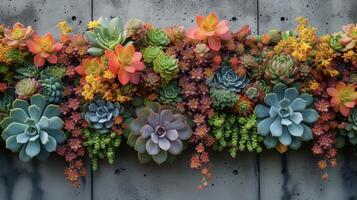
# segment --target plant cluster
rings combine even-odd
[[[235,159],[243,151],[259,153],[266,149],[275,149],[282,153],[291,149],[296,150],[310,140],[312,153],[319,157],[318,166],[324,170],[337,165],[337,151],[344,146],[357,146],[357,24],[345,25],[340,32],[319,36],[316,29],[304,18],[297,18],[297,28],[293,31],[271,30],[261,35],[253,35],[247,25],[235,32],[230,31],[227,20],[220,20],[214,12],[206,16],[196,16],[196,26],[186,30],[180,25],[160,28],[136,19],[131,19],[123,25],[119,17],[103,18],[89,22],[85,34],[74,34],[71,27],[64,21],[57,24],[62,36],[56,40],[51,33],[40,35],[30,26],[26,26],[18,22],[11,27],[0,25],[0,113],[2,137],[8,150],[19,153],[20,160],[28,161],[34,158],[45,159],[54,151],[66,160],[65,176],[75,187],[79,187],[81,177],[86,176],[85,159],[89,156],[94,170],[98,168],[100,158],[112,164],[119,153],[119,146],[126,142],[136,152],[141,163],[153,162],[157,164],[171,163],[189,146],[194,147],[189,166],[203,174],[199,189],[207,186],[212,174],[213,165],[210,160],[210,150],[225,151]],[[329,178],[325,171],[322,178]]]

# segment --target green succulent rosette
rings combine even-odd
[[[179,71],[178,60],[172,56],[168,55],[164,53],[160,53],[154,61],[153,64],[153,68],[155,72],[159,73],[161,77],[167,81],[169,81],[177,76],[177,75]]]
[[[296,64],[295,60],[290,55],[280,54],[281,55],[274,56],[268,63],[265,74],[265,78],[269,80],[272,84],[283,83],[288,84],[292,84],[295,80],[299,78],[299,69]]]
[[[166,33],[163,30],[155,28],[153,28],[149,30],[147,34],[147,44],[150,46],[167,46],[170,42],[170,40]]]
[[[180,95],[181,93],[181,88],[178,86],[177,81],[171,81],[170,83],[160,88],[159,89],[159,97],[158,99],[160,103],[167,104],[174,104],[180,101],[181,99]]]
[[[160,47],[154,46],[150,46],[148,47],[143,50],[143,54],[144,62],[148,63],[152,63],[158,56],[159,55],[162,53],[164,53]]]

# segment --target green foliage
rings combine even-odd
[[[10,50],[6,52],[6,58],[12,62],[10,63],[13,63],[20,64],[24,62],[24,54],[19,50],[15,48],[11,48]]]
[[[233,107],[235,103],[237,100],[237,96],[235,91],[225,90],[227,89],[221,89],[211,88],[210,91],[210,95],[212,102],[212,106],[217,109],[220,109],[229,108]]]
[[[178,60],[172,56],[168,55],[164,53],[160,53],[156,58],[153,63],[153,68],[155,72],[159,73],[162,78],[168,81],[176,77],[179,71]]]
[[[152,63],[156,58],[156,57],[162,53],[164,53],[161,48],[161,47],[154,46],[150,46],[146,48],[143,51],[143,57],[145,62],[148,63]]]
[[[228,115],[224,113],[217,113],[207,121],[212,128],[211,133],[215,138],[217,140],[214,146],[214,149],[220,151],[227,149],[230,155],[235,158],[237,155],[238,151],[247,151],[251,152],[255,151],[259,153],[262,151],[261,144],[263,140],[263,137],[257,134],[257,130],[255,126],[256,122],[256,118],[253,114],[247,117],[241,117],[234,115]]]
[[[40,92],[46,99],[49,103],[53,103],[57,104],[61,102],[61,101],[64,97],[64,91],[63,93],[64,88],[62,82],[58,79],[54,77],[49,77],[51,78],[48,78],[40,80],[41,87],[41,91]]]
[[[159,102],[160,102],[164,104],[174,104],[181,100],[180,93],[181,95],[181,88],[178,86],[177,81],[171,81],[170,83],[166,85],[159,88],[159,99],[158,97]]]
[[[4,82],[8,84],[13,84],[14,80],[13,81],[14,76],[13,72],[8,68],[10,67],[2,64],[0,64],[0,78],[1,82]]]
[[[91,159],[92,165],[92,169],[97,171],[98,167],[98,160],[101,159],[107,159],[109,164],[113,164],[115,160],[116,154],[121,143],[121,135],[116,134],[115,132],[111,132],[110,134],[102,134],[95,130],[89,129],[85,129],[83,132],[84,136],[86,139],[85,143],[84,141],[84,146],[86,147],[88,154]]]
[[[31,62],[29,61],[24,61],[23,65],[15,70],[17,74],[15,76],[16,79],[35,78],[38,78],[42,73],[42,71]]]
[[[163,30],[155,28],[153,28],[149,30],[147,34],[147,42],[149,46],[167,46],[170,42],[170,40],[166,33]]]
[[[0,93],[0,121],[1,121],[6,117],[8,117],[10,109],[11,109],[12,104],[15,99],[13,92],[12,93],[8,92],[4,92],[6,93]]]
[[[53,65],[55,66],[51,66],[47,67],[46,72],[47,76],[56,78],[57,79],[62,79],[66,74],[66,67],[59,65]]]

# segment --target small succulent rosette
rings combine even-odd
[[[131,131],[128,137],[128,144],[133,147],[138,151],[138,157],[140,162],[145,163],[153,160],[158,164],[171,161],[178,155],[181,153],[184,147],[184,141],[189,139],[193,132],[188,119],[175,108],[167,105],[161,105],[155,102],[151,102],[144,107],[139,108],[136,112],[137,118],[132,121],[129,126]]]
[[[6,118],[0,123],[3,130],[2,137],[6,142],[6,148],[14,152],[20,152],[19,155],[20,160],[24,161],[28,161],[35,157],[40,159],[44,159],[48,157],[50,152],[56,151],[57,145],[62,143],[67,139],[62,129],[63,127],[63,121],[59,118],[60,114],[60,111],[57,105],[49,104],[48,106],[46,100],[42,95],[37,95],[30,96],[30,105],[27,101],[20,99],[16,99],[12,105],[13,107],[10,111],[10,116]]]
[[[242,91],[249,82],[249,79],[246,74],[242,75],[242,76],[236,73],[232,67],[231,67],[227,64],[223,64],[219,70],[217,71],[213,77],[207,80],[207,84],[214,88],[227,90],[236,92],[238,93]]]
[[[288,146],[293,149],[297,149],[302,145],[302,141],[307,141],[313,139],[313,134],[309,125],[317,121],[319,114],[313,109],[309,107],[313,104],[313,99],[312,95],[306,93],[300,94],[298,90],[294,87],[288,88],[285,84],[279,83],[273,87],[273,92],[266,95],[264,101],[265,105],[260,104],[256,106],[254,112],[257,118],[260,120],[257,125],[258,134],[264,136],[264,143],[267,148],[274,148],[281,144],[285,146]]]
[[[121,21],[119,17],[116,17],[112,19],[106,18],[102,18],[102,17],[97,20],[98,21],[100,25],[96,27],[95,27],[91,30],[86,31],[85,34],[89,42],[90,46],[90,47],[87,51],[89,55],[94,56],[100,56],[104,54],[104,50],[112,49],[113,50],[117,44],[124,44],[127,38],[127,35],[123,30]]]
[[[117,103],[113,103],[108,101],[104,101],[104,100],[100,98],[96,98],[96,99],[85,106],[84,111],[85,109],[84,116],[85,120],[89,123],[89,125],[100,133],[104,134],[109,132],[114,123],[114,119],[120,114],[120,104],[116,102]]]

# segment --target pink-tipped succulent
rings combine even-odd
[[[207,40],[209,48],[215,51],[218,51],[221,47],[221,40],[227,40],[231,38],[231,34],[229,31],[228,22],[227,20],[223,20],[219,22],[218,16],[214,13],[211,13],[207,16],[196,16],[197,27],[192,28],[188,30],[186,36],[191,39],[194,40]]]
[[[25,27],[24,25],[19,22],[18,22],[14,24],[12,29],[7,28],[4,32],[4,38],[1,40],[9,46],[13,48],[24,47],[26,46],[26,40],[30,38],[33,34],[34,31],[33,30],[31,26],[29,26]]]

